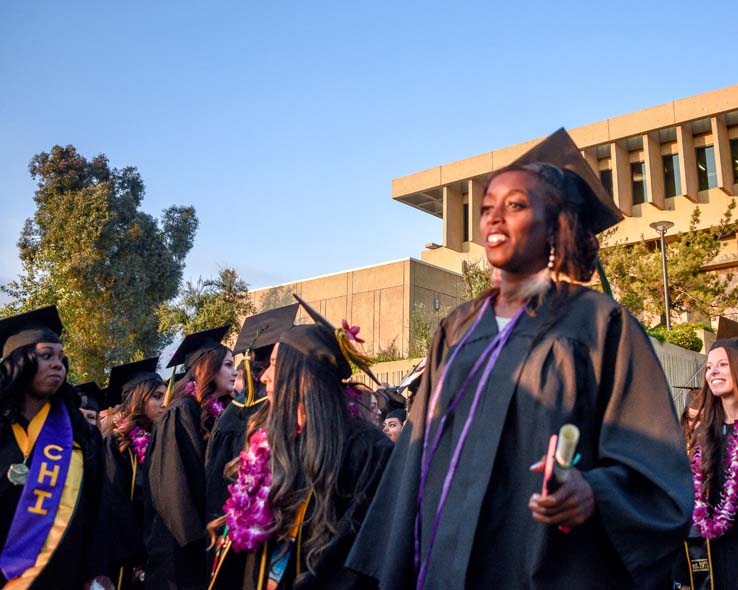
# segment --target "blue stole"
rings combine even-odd
[[[34,565],[53,525],[67,477],[73,449],[73,436],[70,419],[62,400],[53,400],[46,420],[35,444],[34,459],[29,469],[28,479],[25,485],[6,539],[5,545],[0,555],[0,569],[8,580],[15,578]]]

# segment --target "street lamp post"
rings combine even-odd
[[[670,304],[668,286],[668,281],[666,260],[665,243],[664,237],[667,231],[674,226],[674,223],[669,221],[658,221],[650,224],[650,227],[654,229],[660,236],[660,240],[662,264],[662,269],[664,289],[665,308],[666,326],[667,330],[671,330],[670,311]]]

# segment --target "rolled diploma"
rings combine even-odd
[[[564,424],[559,431],[558,442],[555,453],[554,474],[558,482],[563,484],[568,479],[572,461],[575,455],[580,433],[579,428],[572,424]]]

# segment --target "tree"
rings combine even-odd
[[[719,315],[727,309],[738,305],[738,289],[731,286],[733,274],[701,270],[720,254],[724,244],[721,240],[735,233],[738,226],[732,219],[735,201],[731,202],[718,226],[699,230],[700,212],[698,207],[693,211],[688,231],[677,235],[666,244],[670,304],[676,313],[687,312],[708,318]],[[635,244],[618,243],[602,250],[601,257],[615,297],[635,314],[647,313],[665,319],[665,311],[661,256],[657,243],[648,243],[643,239]],[[603,237],[604,243],[613,238],[616,233],[610,232]]]
[[[217,327],[226,324],[231,324],[230,334],[237,333],[241,319],[256,312],[255,307],[250,299],[247,284],[239,278],[235,270],[231,268],[225,268],[220,270],[216,278],[203,281],[202,277],[194,284],[188,281],[179,298],[173,302],[163,304],[159,310],[160,331],[170,338],[180,332],[191,333]]]
[[[463,296],[464,300],[470,300],[475,298],[482,292],[491,287],[490,277],[492,269],[486,261],[478,260],[474,261],[462,260],[462,274]]]
[[[103,153],[88,161],[70,145],[35,155],[29,165],[29,172],[38,185],[34,197],[36,208],[34,216],[26,221],[18,243],[22,271],[18,279],[0,287],[12,300],[0,310],[0,315],[5,316],[56,303],[65,326],[64,340],[73,379],[103,381],[106,368],[115,364],[155,355],[166,341],[158,331],[157,309],[177,294],[181,281],[185,258],[192,246],[198,222],[194,208],[174,206],[164,210],[160,221],[139,210],[145,193],[144,183],[135,167],[111,168]]]

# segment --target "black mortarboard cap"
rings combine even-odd
[[[711,345],[710,350],[713,350],[717,348],[723,348],[728,347],[738,349],[738,338],[725,338],[721,339],[718,339]]]
[[[540,174],[548,181],[554,180],[553,184],[560,185],[568,204],[576,209],[588,227],[596,234],[614,225],[623,219],[622,214],[594,171],[581,154],[579,149],[565,129],[561,128],[532,148],[509,165],[514,166],[523,166],[538,163],[554,165],[565,172],[563,179],[551,179],[544,173]]]
[[[108,387],[107,388],[107,397],[106,402],[109,407],[113,407],[123,402],[127,392],[137,384],[148,380],[161,379],[156,370],[158,363],[158,356],[117,366],[111,369]]]
[[[15,350],[21,347],[42,342],[59,343],[63,327],[56,306],[49,306],[0,320],[0,344],[3,359]]]
[[[314,308],[299,296],[293,293],[293,297],[302,305],[306,312],[315,323],[325,328],[331,332],[337,340],[335,327]],[[349,360],[355,364],[377,384],[381,386],[381,383],[368,366],[370,359],[354,349],[349,351],[346,350],[342,351],[344,357],[358,353],[354,358],[346,359],[348,363]]]
[[[99,412],[100,408],[104,406],[105,402],[106,391],[100,388],[94,380],[80,384],[74,386],[80,392],[81,404],[81,408],[92,410]]]
[[[230,324],[191,334],[186,336],[172,356],[166,368],[183,365],[187,371],[201,358],[210,351],[215,349],[220,345],[222,340],[230,328]]]
[[[738,337],[738,322],[734,321],[722,316],[720,316],[718,320],[718,326],[716,334],[716,339],[719,340]]]
[[[233,351],[234,354],[244,353],[247,349],[254,350],[275,344],[283,333],[293,325],[300,304],[297,303],[253,315],[245,319]]]

